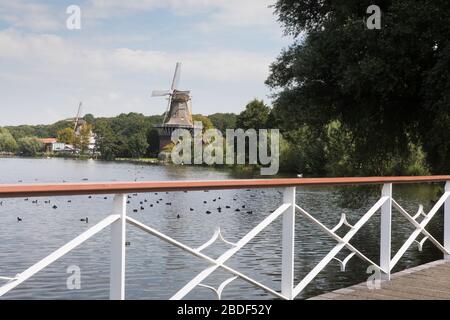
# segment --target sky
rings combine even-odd
[[[291,41],[283,32],[270,7],[274,0],[47,0],[0,0],[0,125],[37,124],[47,124],[76,115],[79,101],[83,102],[82,114],[90,113],[96,116],[114,116],[121,113],[138,112],[147,115],[162,114],[168,105],[164,98],[150,98],[151,91],[169,89],[176,63],[182,62],[180,90],[192,90],[193,113],[209,114],[220,112],[241,112],[247,103],[254,98],[264,99],[270,105],[271,90],[264,84],[269,72],[269,65]],[[81,11],[81,29],[69,30],[66,23],[70,15],[66,11],[69,5],[77,5]]]

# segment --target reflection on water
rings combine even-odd
[[[237,241],[282,203],[281,189],[233,190],[202,192],[181,192],[141,194],[130,199],[127,214],[193,247],[198,247],[212,236],[216,227],[221,227],[224,237],[231,242]],[[53,197],[38,199],[5,199],[0,207],[0,276],[14,276],[81,233],[111,213],[113,198],[102,196]],[[10,159],[0,159],[0,183],[18,183],[170,180],[227,179],[234,178],[229,171],[210,169],[202,167],[146,166],[122,163],[52,159]],[[104,230],[3,297],[7,299],[107,299],[109,295],[109,230]],[[204,262],[131,226],[127,226],[127,240],[131,242],[127,249],[126,282],[126,299],[167,299],[208,265]],[[281,221],[277,220],[228,261],[229,265],[279,291],[281,267]],[[351,223],[355,223],[377,200],[376,196],[369,196],[361,207],[352,210],[341,208],[336,187],[300,187],[297,192],[297,203],[330,228],[337,224],[343,211]],[[297,283],[323,258],[336,243],[305,219],[298,216],[296,225],[295,274]],[[347,272],[340,272],[338,261],[332,261],[298,298],[304,298],[365,281],[367,264],[354,256],[347,266]],[[408,212],[415,213],[420,203],[429,211],[436,193],[436,186],[422,185],[394,186],[394,197]],[[352,244],[374,261],[378,261],[379,243],[379,216],[377,213],[352,240]],[[442,255],[427,240],[421,253],[414,243],[394,271],[439,259]],[[224,289],[223,299],[272,299],[270,295],[238,279]],[[393,250],[397,251],[414,229],[399,213],[393,215]],[[65,285],[68,277],[67,268],[72,265],[81,267],[81,290],[68,290]],[[198,287],[185,298],[192,299],[216,299],[215,293],[206,288]],[[442,212],[433,219],[428,229],[438,240],[442,239]],[[203,282],[216,287],[231,275],[219,270]],[[204,251],[211,256],[217,258],[228,246],[218,243]],[[344,249],[338,256],[342,259],[350,253]],[[89,216],[89,225],[79,220]],[[19,223],[17,217],[23,218]]]

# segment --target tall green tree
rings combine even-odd
[[[0,126],[0,152],[13,152],[17,151],[18,147],[17,143],[13,136],[11,134],[6,128],[1,128]]]
[[[38,153],[42,151],[43,147],[42,143],[35,137],[27,137],[19,139],[18,143],[19,149],[20,154],[24,156],[34,156]]]
[[[236,127],[237,115],[233,113],[217,113],[213,114],[208,116],[208,117],[211,121],[214,127],[221,131],[222,133],[226,133],[226,129],[235,129]]]
[[[75,135],[73,128],[69,127],[66,128],[58,131],[57,132],[57,140],[66,144],[72,144],[74,143]]]
[[[102,158],[108,160],[113,160],[117,155],[117,149],[115,136],[107,120],[102,119],[97,121],[95,127],[93,129],[96,135],[96,148],[100,153]]]
[[[269,120],[270,108],[261,100],[255,99],[246,105],[245,110],[238,115],[236,121],[236,127],[244,130],[249,129],[254,129],[256,130],[261,129],[265,129],[267,124],[268,118]]]
[[[294,43],[282,52],[277,61],[273,63],[267,83],[273,88],[279,91],[274,102],[274,111],[286,131],[305,125],[322,130],[337,120],[343,131],[348,132],[352,140],[352,154],[363,167],[356,164],[354,172],[362,174],[384,174],[394,159],[407,159],[415,149],[411,145],[423,146],[433,172],[448,172],[450,168],[450,132],[450,74],[450,2],[446,0],[394,0],[376,1],[368,0],[320,1],[298,0],[278,0],[274,7],[279,20],[287,33],[295,38]],[[381,30],[369,30],[366,25],[367,9],[372,4],[378,4],[383,12]]]
[[[129,149],[130,147],[131,156],[134,158],[139,158],[145,155],[149,146],[146,135],[143,133],[138,133],[134,135],[128,140]]]

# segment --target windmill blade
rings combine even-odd
[[[81,114],[82,102],[80,102],[79,105],[77,114],[75,120],[74,131],[75,131],[78,125],[79,119]]]
[[[171,89],[172,91],[177,89],[178,87],[179,82],[180,78],[181,68],[181,64],[179,61],[176,65],[176,67],[172,83]]]
[[[166,96],[171,94],[172,93],[168,90],[155,90],[154,92],[153,90],[151,96],[154,97]]]

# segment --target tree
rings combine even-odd
[[[194,122],[202,122],[203,127],[203,131],[205,131],[209,129],[213,129],[214,127],[213,123],[212,122],[208,117],[198,114],[197,115],[193,115],[193,117],[192,117]]]
[[[0,127],[0,152],[13,152],[17,151],[18,147],[16,141],[8,130]]]
[[[216,113],[214,114],[208,116],[208,117],[211,121],[214,127],[221,131],[224,135],[227,129],[235,129],[236,127],[236,123],[237,115],[233,113]]]
[[[92,132],[92,124],[91,126],[88,122],[81,127],[79,137],[79,147],[82,152],[86,152],[88,150],[91,138]]]
[[[146,154],[147,150],[149,146],[146,135],[143,133],[138,133],[129,138],[128,144],[131,154],[133,158],[139,158]]]
[[[83,118],[86,122],[92,125],[95,123],[95,117],[91,114],[86,114]]]
[[[96,144],[97,148],[100,153],[102,158],[108,160],[112,160],[117,156],[117,151],[114,134],[110,126],[106,120],[102,119],[102,120],[97,121],[95,126],[94,131],[96,135]]]
[[[414,150],[411,145],[422,146],[435,173],[450,171],[450,135],[448,131],[450,104],[450,37],[450,2],[445,0],[412,0],[378,1],[383,13],[381,30],[369,30],[364,23],[368,16],[365,10],[374,2],[369,0],[351,0],[341,1],[277,0],[275,11],[286,32],[296,38],[294,44],[284,50],[271,68],[271,73],[266,83],[275,89],[280,89],[274,102],[274,109],[286,132],[304,124],[321,131],[334,121],[339,121],[342,130],[352,136],[352,156],[365,165],[364,170],[354,171],[363,174],[384,174],[391,165],[392,159],[408,159]]]
[[[35,156],[38,152],[42,151],[43,146],[41,142],[35,137],[25,137],[18,140],[19,150],[20,154],[26,156]]]
[[[251,129],[259,130],[260,129],[266,129],[266,125],[269,117],[270,112],[270,108],[266,105],[262,102],[264,101],[255,99],[247,104],[244,111],[240,113],[237,117],[236,122],[236,127],[244,130]]]
[[[74,142],[75,134],[73,128],[67,127],[67,128],[57,131],[57,140],[60,142],[67,144],[73,144]]]

